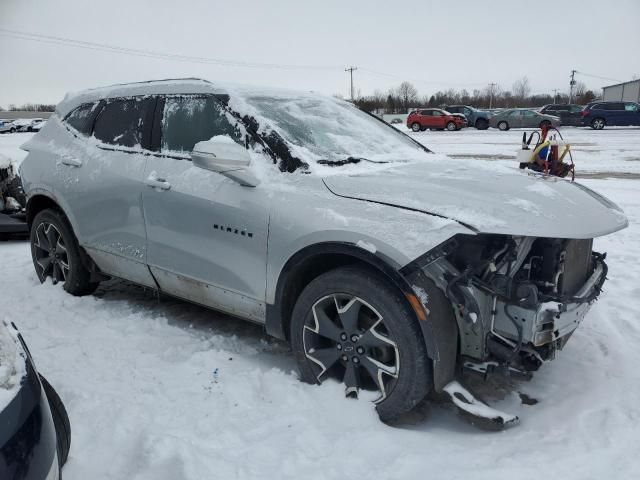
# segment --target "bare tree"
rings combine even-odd
[[[418,91],[410,82],[404,81],[400,85],[397,89],[397,94],[400,100],[400,102],[404,110],[407,111],[411,106],[415,106],[418,100]]]
[[[515,82],[514,83],[512,89],[512,94],[517,100],[522,100],[526,99],[529,95],[531,90],[528,78],[525,76]]]

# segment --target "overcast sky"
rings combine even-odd
[[[322,1],[106,0],[0,0],[0,29],[72,39],[135,49],[239,62],[285,65],[290,67],[250,67],[193,63],[136,56],[22,39],[0,35],[0,105],[30,103],[57,103],[66,91],[130,81],[195,76],[209,79],[294,88],[348,96],[350,78],[343,68],[354,65],[360,68],[354,74],[355,87],[363,94],[396,86],[405,78],[413,83],[422,95],[446,88],[483,88],[492,81],[509,90],[515,80],[527,75],[534,93],[557,88],[567,92],[570,70],[625,81],[640,73],[640,1],[496,1],[458,0],[454,1],[326,0]],[[595,90],[615,82],[578,74],[575,78]]]

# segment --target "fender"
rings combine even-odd
[[[453,378],[457,352],[457,326],[450,303],[442,291],[420,271],[413,270],[411,274],[405,277],[391,259],[379,252],[373,253],[361,248],[354,244],[343,242],[324,242],[305,247],[289,258],[279,275],[276,289],[275,304],[267,304],[265,328],[268,334],[283,340],[288,340],[290,315],[296,298],[304,286],[294,289],[295,280],[304,276],[303,271],[316,261],[327,260],[321,262],[319,274],[341,264],[340,257],[348,257],[353,260],[366,264],[381,273],[401,291],[415,315],[416,320],[420,325],[429,358],[433,361],[435,390],[439,391]],[[424,303],[426,299],[420,297],[424,291],[428,292],[428,308]],[[338,261],[331,262],[332,257]]]

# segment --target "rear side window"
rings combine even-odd
[[[74,110],[66,117],[65,122],[82,134],[89,136],[91,133],[93,119],[98,103],[88,103],[81,105]]]
[[[625,104],[625,110],[628,111],[634,112],[638,111],[638,105],[633,103],[629,103]]]
[[[209,140],[215,136],[224,135],[229,136],[239,144],[243,144],[242,135],[234,119],[224,110],[222,106],[214,97],[177,96],[166,98],[163,115],[161,150],[167,152],[188,153],[192,151],[195,144],[201,141]]]
[[[108,144],[129,147],[148,147],[149,142],[145,140],[150,129],[155,101],[153,97],[110,100],[103,108],[96,121],[93,133],[96,139]]]

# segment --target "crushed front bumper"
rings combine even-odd
[[[551,344],[560,349],[564,347],[569,337],[581,323],[599,294],[606,277],[607,267],[603,255],[593,253],[594,267],[592,272],[586,281],[575,294],[569,297],[555,299],[538,304],[534,309],[526,308],[516,304],[508,304],[508,312],[505,308],[505,302],[499,299],[493,301],[491,332],[498,337],[513,342],[518,339],[518,333],[514,325],[513,319],[522,324],[522,344],[531,346],[535,348]]]

